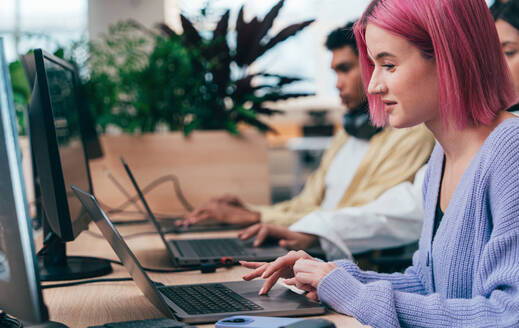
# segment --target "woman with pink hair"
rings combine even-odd
[[[423,188],[424,224],[418,250],[413,256],[413,265],[403,273],[385,274],[361,271],[352,261],[320,262],[302,251],[292,252],[270,263],[245,262],[241,264],[255,270],[243,277],[247,280],[262,276],[266,280],[259,294],[265,294],[281,276],[286,283],[307,291],[307,296],[319,300],[339,312],[356,317],[360,322],[376,327],[497,327],[519,327],[519,119],[505,110],[517,101],[514,87],[499,41],[494,22],[484,0],[373,0],[354,28],[359,47],[359,55],[373,123],[379,126],[390,125],[395,128],[406,128],[423,123],[434,135],[437,143],[429,162]]]

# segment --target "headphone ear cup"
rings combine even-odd
[[[356,110],[352,110],[345,114],[343,120],[344,128],[346,132],[350,135],[359,139],[369,140],[376,134],[383,129],[372,125],[370,120],[369,111],[365,109],[358,109]]]

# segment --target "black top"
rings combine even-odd
[[[438,200],[435,213],[433,229],[433,234],[432,238],[434,239],[435,236],[440,224],[442,219],[444,215],[444,213],[441,209],[440,205],[440,201]]]

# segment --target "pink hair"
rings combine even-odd
[[[358,45],[363,80],[366,91],[373,72],[373,67],[367,53],[365,34],[367,25],[371,23],[409,41],[420,50],[426,58],[435,58],[439,83],[439,105],[440,115],[445,124],[451,119],[457,128],[461,129],[469,123],[476,125],[480,124],[489,125],[500,110],[507,108],[517,100],[510,72],[503,54],[493,19],[484,0],[373,0],[369,5],[355,26],[354,30]],[[382,127],[387,124],[387,119],[380,96],[376,95],[368,95],[371,117],[374,124]]]

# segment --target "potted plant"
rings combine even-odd
[[[235,23],[235,33],[229,33],[229,11],[220,17],[211,33],[200,33],[191,20],[181,14],[183,33],[177,34],[165,24],[158,24],[157,29],[148,29],[133,21],[121,22],[111,27],[110,33],[90,45],[91,53],[87,62],[90,75],[85,85],[100,127],[104,131],[116,128],[128,134],[101,137],[106,157],[92,165],[95,191],[107,202],[114,204],[119,197],[112,192],[111,183],[101,171],[107,168],[115,175],[125,178],[118,159],[124,155],[143,184],[173,172],[180,177],[185,193],[195,205],[212,196],[223,192],[240,193],[248,201],[267,204],[270,200],[266,141],[263,135],[250,129],[245,131],[239,127],[249,125],[262,132],[273,130],[260,118],[280,112],[269,108],[268,102],[310,95],[306,93],[285,93],[283,87],[300,80],[300,78],[251,71],[250,66],[266,52],[311,24],[311,20],[287,26],[275,35],[268,34],[284,2],[280,0],[262,19],[255,17],[247,23],[244,19],[244,6],[240,10]],[[182,210],[180,204],[171,202],[172,194],[170,187],[165,185],[152,193],[152,206],[159,211]],[[235,37],[235,47],[230,47],[227,40]],[[182,132],[152,133],[158,131],[178,131]]]

